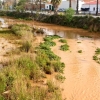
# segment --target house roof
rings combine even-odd
[[[97,4],[97,0],[84,0],[85,3],[83,4],[89,4],[93,5]],[[100,0],[98,0],[98,4],[100,4]]]

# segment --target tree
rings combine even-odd
[[[97,6],[96,11],[96,15],[98,15],[98,0],[97,1]]]
[[[70,23],[73,18],[73,16],[75,12],[72,8],[70,8],[66,10],[65,15],[68,23]]]
[[[57,10],[59,5],[61,2],[61,0],[51,0],[51,2],[54,8],[54,14],[57,14]]]
[[[17,3],[16,10],[18,11],[22,11],[22,13],[25,9],[25,3],[29,0],[19,0],[18,5]]]

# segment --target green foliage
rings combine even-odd
[[[57,80],[63,83],[66,78],[60,74],[57,74],[55,77]]]
[[[82,53],[82,50],[78,50],[78,53]]]
[[[68,22],[72,22],[71,21],[75,12],[72,8],[70,8],[66,10],[65,15],[67,19]]]
[[[48,89],[49,92],[53,92],[58,89],[54,84],[52,81],[48,81],[47,83]]]
[[[63,43],[67,43],[68,42],[64,39],[60,39],[59,42]]]
[[[51,41],[47,41],[43,43],[45,44],[43,45],[54,46],[57,44],[55,42]]]
[[[52,52],[50,47],[55,45],[55,44],[52,40],[56,38],[60,38],[57,36],[48,36],[44,38],[44,41],[46,42],[39,44],[41,45],[37,48],[37,52],[35,53],[37,53],[36,60],[37,63],[42,70],[47,74],[51,74],[54,72],[52,71],[63,73],[63,70],[65,66],[63,62],[62,64],[60,61],[60,57],[59,57]]]
[[[14,34],[21,37],[22,36],[24,36],[22,35],[27,33],[25,32],[29,32],[33,30],[28,26],[24,24],[16,24],[14,25],[13,25],[11,29]]]
[[[35,87],[33,92],[34,94],[34,100],[45,100],[47,94],[47,90],[43,88]]]
[[[93,60],[98,60],[98,58],[95,54],[93,57]]]
[[[46,36],[44,39],[44,41],[52,41],[53,39],[57,39],[61,37],[57,35],[53,35],[51,36]]]
[[[95,56],[94,54],[93,59],[94,60],[98,63],[100,64],[100,48],[97,48],[95,52]]]
[[[63,69],[65,68],[65,64],[59,61],[55,62],[53,62],[52,65],[54,67],[54,71],[57,72],[63,73]]]
[[[22,13],[25,9],[25,7],[24,7],[26,2],[28,1],[26,0],[19,0],[18,5],[17,3],[16,10],[18,11],[22,11]]]
[[[17,64],[18,68],[23,70],[23,74],[29,77],[31,80],[38,81],[39,78],[40,80],[41,74],[41,73],[38,66],[37,65],[34,61],[35,60],[31,60],[33,59],[27,56],[23,57],[22,57],[17,60]]]
[[[65,51],[69,50],[69,46],[66,44],[60,46],[60,50]]]
[[[100,54],[100,48],[97,48],[95,52],[96,54]]]

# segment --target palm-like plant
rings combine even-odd
[[[54,8],[54,14],[57,14],[57,10],[59,5],[61,2],[61,0],[51,0],[51,2]]]

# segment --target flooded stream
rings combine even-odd
[[[58,40],[55,40],[55,41],[57,45],[54,47],[52,47],[53,52],[59,56],[61,57],[62,62],[64,62],[66,66],[64,71],[64,75],[66,78],[66,80],[59,86],[61,87],[63,91],[62,90],[63,99],[66,100],[100,100],[100,64],[96,63],[92,58],[94,54],[97,47],[100,47],[100,35],[96,33],[89,33],[88,31],[80,29],[77,29],[60,26],[49,24],[42,23],[29,21],[18,21],[11,19],[13,21],[8,22],[9,24],[16,23],[21,23],[28,24],[28,25],[36,27],[41,28],[45,31],[46,34],[53,35],[58,35],[66,39],[69,46],[70,50],[65,52],[58,49],[60,48],[61,43],[58,42]],[[82,53],[78,53],[78,50],[82,50]]]

